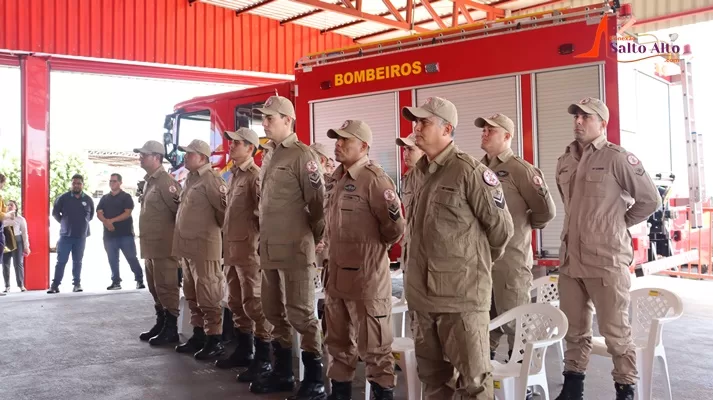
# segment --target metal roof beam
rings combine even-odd
[[[400,30],[407,31],[413,30],[420,33],[430,32],[430,30],[420,27],[414,26],[412,27],[410,22],[403,22],[390,19],[377,15],[365,13],[361,11],[323,2],[319,0],[291,0],[291,1],[324,10],[361,19],[366,21],[373,22],[392,27]]]
[[[441,29],[445,29],[448,27],[441,18],[438,14],[433,8],[430,3],[429,0],[421,0],[421,2],[431,16],[432,18],[438,25]]]
[[[382,0],[385,6],[386,6],[392,16],[393,15],[398,21],[403,22],[407,22],[396,8],[391,2],[390,0]]]
[[[397,13],[406,12],[406,16],[405,21],[408,22],[413,20],[413,10],[423,6],[421,3],[414,4],[412,0],[407,0],[407,5],[404,7],[397,8]],[[338,25],[325,28],[320,31],[322,33],[330,32],[354,25],[360,24],[367,21],[361,20],[357,20]],[[391,15],[390,10],[376,15],[384,17]],[[429,22],[434,22],[430,18],[429,20],[416,23],[413,25],[418,25]],[[395,27],[381,32],[383,33],[395,31]],[[431,4],[447,0],[430,0]],[[357,0],[357,6],[359,7],[361,0]],[[317,11],[322,12],[322,9]]]
[[[320,9],[315,9],[304,13],[295,15],[281,20],[279,22],[280,26],[285,24],[294,22],[303,18],[320,13],[324,12],[324,10]]]
[[[253,10],[273,2],[276,0],[262,0],[244,7],[236,10],[234,15],[238,16],[243,13]]]
[[[505,17],[505,10],[493,6],[487,5],[470,0],[449,0],[456,3],[460,3],[464,5],[475,9],[481,11],[486,12],[488,16],[487,20],[493,20],[499,17]]]

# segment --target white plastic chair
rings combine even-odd
[[[515,341],[512,355],[506,364],[492,359],[495,398],[499,400],[521,400],[525,398],[528,386],[540,386],[543,391],[541,396],[549,400],[549,394],[545,363],[546,348],[562,340],[567,331],[568,321],[564,313],[557,308],[549,304],[532,303],[516,307],[506,312],[491,321],[488,328],[490,332],[512,321],[516,321]]]
[[[406,337],[395,337],[392,346],[392,353],[396,363],[402,370],[407,388],[407,400],[422,400],[422,385],[418,374],[414,340]],[[365,381],[365,400],[370,400],[371,388],[370,383],[367,378]]]
[[[537,290],[535,303],[549,304],[557,308],[559,308],[560,301],[558,287],[558,275],[550,275],[541,277],[533,281],[531,290]],[[560,365],[562,370],[564,367],[564,340],[560,340],[556,345]]]
[[[636,363],[639,373],[639,381],[637,385],[637,400],[650,400],[651,396],[654,365],[654,361],[658,360],[663,368],[666,379],[666,388],[669,400],[673,399],[671,389],[668,365],[662,338],[663,324],[680,318],[683,313],[683,303],[680,297],[673,292],[660,288],[640,288],[631,291],[631,317],[632,335],[636,348]],[[604,337],[594,337],[592,341],[592,354],[610,358]]]

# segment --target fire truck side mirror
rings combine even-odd
[[[174,119],[174,115],[170,114],[168,115],[166,115],[164,123],[164,130],[165,128],[168,132],[172,132],[173,128]]]

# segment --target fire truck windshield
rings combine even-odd
[[[165,128],[168,130],[164,136],[164,143],[167,152],[166,157],[171,164],[174,170],[180,167],[183,163],[184,153],[177,150],[177,146],[185,146],[195,139],[200,139],[209,142],[211,133],[210,110],[201,111],[188,113],[180,113],[166,117],[172,119],[171,123],[166,123]]]
[[[251,104],[246,104],[236,107],[235,114],[236,130],[242,127],[246,127],[251,129],[258,134],[258,137],[262,138],[266,136],[262,124],[262,118],[260,114],[253,112],[255,108],[263,107],[263,103],[249,103]]]

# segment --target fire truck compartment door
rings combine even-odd
[[[382,166],[395,183],[399,182],[398,176],[400,176],[399,155],[395,141],[399,131],[398,124],[399,112],[396,92],[316,102],[311,105],[311,121],[313,141],[323,143],[331,155],[333,153],[336,140],[327,137],[327,130],[332,129],[339,129],[346,120],[361,120],[366,122],[372,130],[373,140],[369,154],[370,159]]]
[[[574,140],[573,127],[573,118],[567,112],[568,106],[588,96],[602,98],[601,87],[603,86],[598,65],[534,73],[534,85],[536,92],[535,128],[536,134],[536,164],[542,171],[548,186],[551,190],[556,207],[556,216],[541,233],[539,249],[546,251],[548,256],[553,257],[558,255],[561,242],[560,235],[562,231],[564,219],[564,207],[556,183],[556,172],[557,160],[564,152],[567,146]]]
[[[416,91],[416,101],[419,106],[429,97],[441,97],[451,101],[456,107],[458,111],[458,124],[456,128],[454,142],[459,148],[479,160],[486,154],[481,148],[482,128],[477,128],[474,124],[475,119],[479,117],[488,117],[497,113],[505,114],[513,120],[517,132],[513,133],[512,148],[516,155],[523,155],[520,148],[521,138],[521,117],[518,104],[518,77],[511,76],[453,84],[448,84],[418,89]]]

